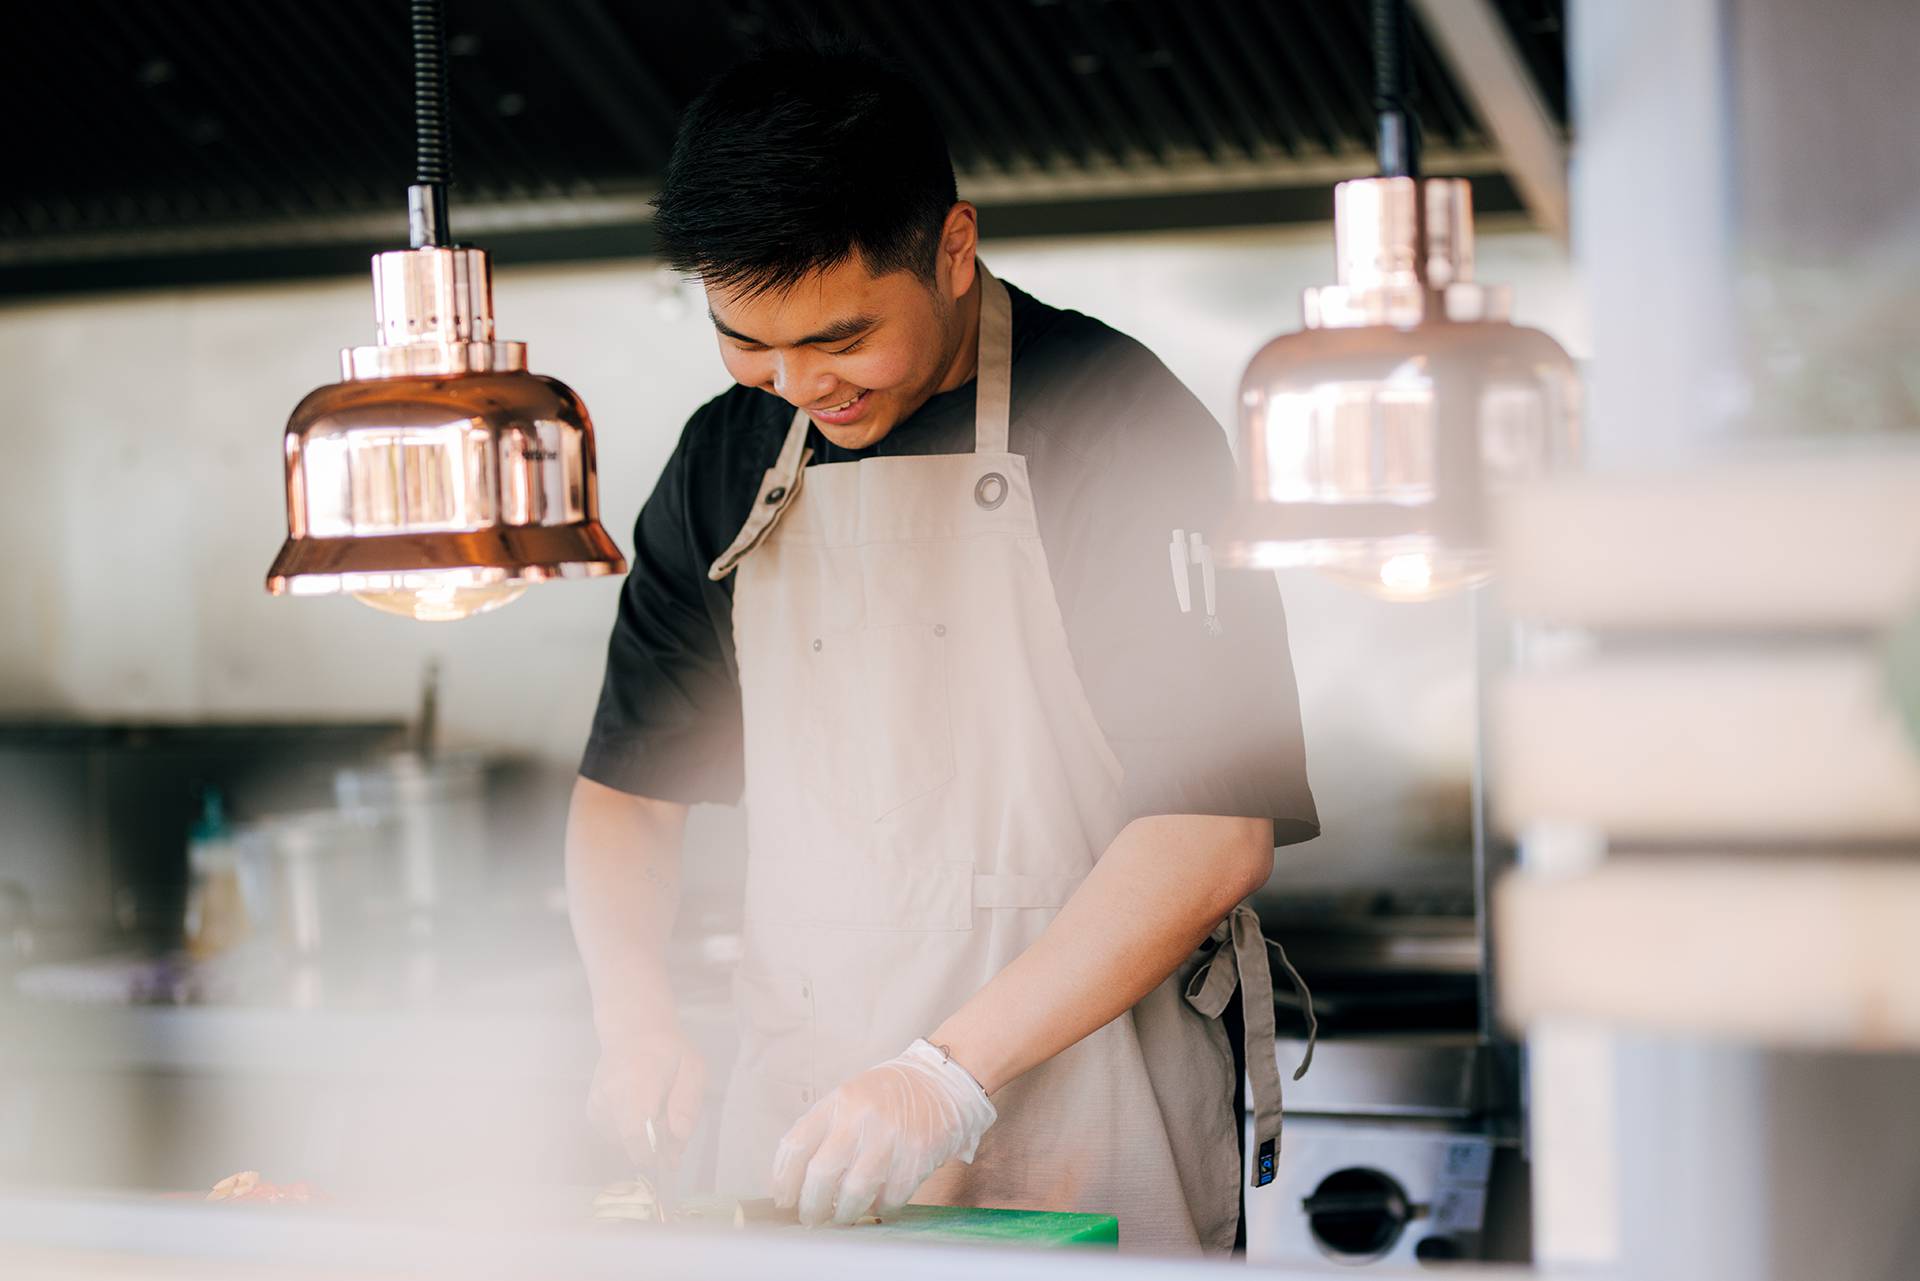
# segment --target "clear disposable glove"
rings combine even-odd
[[[809,1226],[853,1223],[869,1214],[885,1215],[902,1207],[929,1176],[950,1160],[972,1161],[981,1137],[997,1118],[997,1112],[973,1076],[923,1039],[917,1041],[899,1056],[851,1078],[814,1106],[784,1137],[775,1153],[772,1194],[780,1207],[797,1208],[800,1220]]]

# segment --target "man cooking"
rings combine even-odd
[[[722,1191],[775,1197],[807,1223],[850,1222],[912,1201],[1117,1214],[1127,1247],[1229,1249],[1240,1230],[1240,1023],[1255,1120],[1254,1180],[1270,1167],[1280,1114],[1266,953],[1245,898],[1269,879],[1275,847],[1316,835],[1281,603],[1270,577],[1181,575],[1229,500],[1234,466],[1219,425],[1147,349],[1095,320],[1048,306],[991,274],[976,254],[979,211],[958,197],[944,137],[913,83],[860,50],[810,47],[763,54],[722,77],[687,111],[656,208],[660,252],[703,283],[723,365],[737,384],[695,412],[643,510],[566,836],[569,897],[602,1047],[594,1104],[634,1149],[684,1145],[697,1123],[705,1068],[678,1025],[665,966],[688,805],[745,799],[749,839],[742,960],[735,983],[743,1037],[720,1124]]]

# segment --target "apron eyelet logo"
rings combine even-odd
[[[991,472],[983,476],[977,484],[974,493],[975,501],[982,509],[990,511],[998,508],[1005,502],[1008,495],[1008,481],[1001,473]]]
[[[765,495],[764,502],[768,505],[776,505],[786,496],[787,490],[785,486],[777,486]]]
[[[812,650],[817,653],[822,651],[823,647],[823,643],[821,639],[814,639],[811,643]]]
[[[936,637],[944,637],[947,633],[947,627],[943,624],[936,624],[933,629],[933,632]]]

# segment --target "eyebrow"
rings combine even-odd
[[[794,346],[815,345],[846,341],[872,328],[879,318],[869,314],[861,314],[833,322],[825,328],[796,342]],[[709,318],[718,332],[737,341],[758,346],[769,346],[763,341],[735,330],[723,322],[709,307]]]

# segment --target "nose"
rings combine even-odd
[[[832,390],[833,379],[824,367],[803,351],[776,351],[772,354],[770,390],[797,407],[804,407],[821,399]]]

